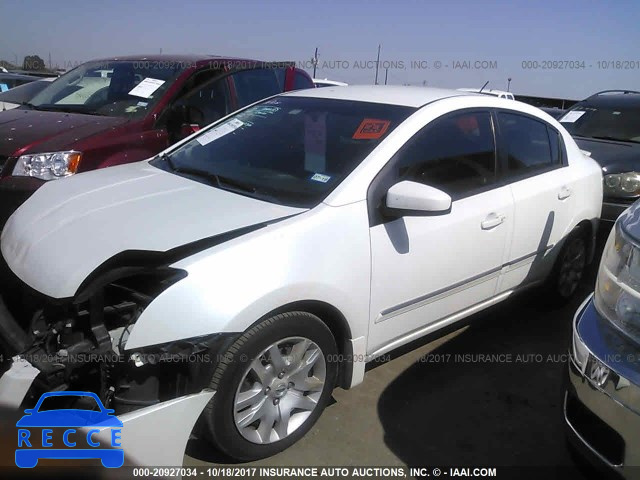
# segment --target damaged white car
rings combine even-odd
[[[0,383],[0,398],[22,406],[33,403],[43,391],[68,389],[94,392],[121,417],[181,404],[176,400],[209,394],[195,409],[159,410],[172,419],[188,432],[197,427],[219,449],[240,461],[269,456],[291,445],[309,430],[327,404],[336,385],[348,389],[364,380],[365,364],[421,336],[434,333],[529,286],[546,283],[548,294],[562,299],[572,295],[591,256],[602,197],[601,168],[582,153],[561,125],[538,109],[517,102],[457,91],[400,87],[346,87],[293,92],[262,101],[224,119],[148,161],[77,175],[45,184],[10,219],[2,233],[2,302],[0,306],[0,340],[8,359]]]

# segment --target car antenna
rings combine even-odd
[[[488,85],[489,81],[487,81],[481,88],[479,91],[480,94],[487,85]]]

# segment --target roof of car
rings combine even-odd
[[[490,89],[470,88],[460,88],[456,90],[470,92],[489,94],[507,94],[512,95],[512,93],[511,92],[495,89]]]
[[[252,59],[241,58],[230,56],[222,56],[210,54],[150,54],[148,55],[140,54],[138,55],[129,55],[101,58],[90,60],[93,62],[104,62],[121,60],[122,61],[141,61],[166,62],[189,63],[218,60],[216,61],[257,61]]]
[[[313,82],[316,83],[332,85],[337,86],[345,86],[349,85],[347,83],[333,80],[330,80],[326,78],[325,79],[313,78]]]
[[[631,107],[633,108],[640,107],[640,93],[621,93],[609,93],[595,94],[579,103],[583,105],[586,104],[596,107],[600,107],[627,108]]]
[[[476,94],[447,89],[429,87],[365,85],[354,86],[329,87],[294,91],[283,94],[289,96],[301,96],[319,98],[336,99],[389,104],[408,106],[417,108],[431,102],[445,98],[457,96],[478,96]]]

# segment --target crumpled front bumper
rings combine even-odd
[[[212,390],[203,390],[202,392],[188,395],[124,414],[117,417],[123,422],[122,437],[122,444],[125,455],[125,465],[153,466],[181,466],[187,444],[194,426],[204,408],[216,392]],[[111,432],[107,427],[95,436],[102,441],[109,442]]]
[[[122,445],[125,455],[125,464],[147,466],[182,466],[186,446],[194,426],[205,406],[213,398],[215,391],[208,389],[204,389],[197,393],[190,394],[117,416],[123,422]],[[0,408],[4,411],[18,411],[37,377],[48,368],[47,364],[35,365],[16,354],[11,360],[11,365],[0,377]],[[28,338],[6,307],[0,295],[0,342],[4,351],[13,354],[21,353],[27,348]],[[109,435],[108,430],[95,435],[99,438],[102,433]]]
[[[216,392],[207,388],[200,392],[187,395],[117,416],[123,423],[121,441],[125,456],[125,465],[156,466],[181,466],[187,444],[194,426],[204,408]],[[39,371],[26,360],[15,357],[11,366],[0,378],[0,407],[18,409]],[[110,429],[106,428],[94,436],[102,442],[109,442]]]

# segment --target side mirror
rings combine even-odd
[[[422,216],[439,215],[449,213],[451,209],[452,201],[451,197],[446,193],[438,189],[419,183],[411,181],[401,181],[391,187],[388,191],[386,196],[385,213],[394,216]]]

